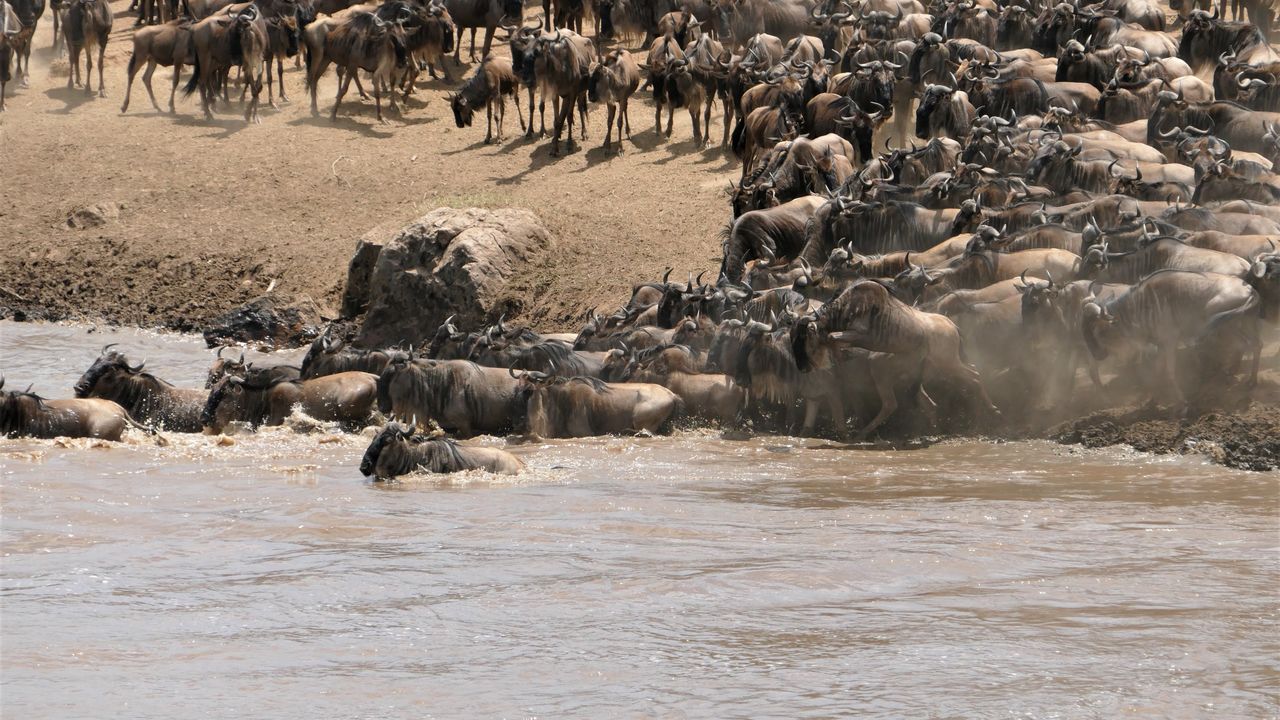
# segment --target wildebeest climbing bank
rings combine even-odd
[[[114,401],[131,424],[170,433],[282,424],[295,409],[353,430],[394,420],[377,447],[413,444],[428,427],[463,442],[474,435],[573,437],[716,426],[728,437],[762,433],[892,442],[952,435],[1075,437],[1098,418],[1182,422],[1276,405],[1280,304],[1280,58],[1272,44],[1276,7],[1268,0],[1223,3],[859,0],[549,0],[545,5],[504,0],[260,0],[4,1],[0,66],[5,98],[5,218],[20,240],[4,258],[0,302],[7,317],[121,322],[201,332],[220,349],[206,389],[179,389],[149,374],[126,346],[107,350],[74,386],[75,395]],[[495,239],[511,229],[457,208],[526,208],[542,229],[532,246],[454,242],[466,230]],[[298,368],[245,363],[231,344],[312,345]],[[405,226],[421,216],[442,218],[431,260],[410,268]],[[466,456],[462,444],[416,450],[434,470]],[[38,402],[20,391],[22,367],[4,367],[14,413]],[[154,96],[157,69],[170,100]],[[4,420],[11,434],[35,421]],[[139,82],[149,103],[129,102]]]

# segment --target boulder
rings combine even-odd
[[[209,347],[235,343],[260,343],[280,347],[295,347],[309,342],[319,334],[325,323],[321,309],[308,297],[292,300],[269,294],[257,297],[215,319],[203,332],[204,339]]]
[[[369,306],[356,343],[366,347],[385,347],[401,343],[420,344],[431,336],[445,319],[456,314],[459,326],[475,327],[518,305],[518,299],[507,293],[508,283],[554,246],[554,240],[534,213],[519,209],[467,209],[439,208],[401,230],[379,251],[369,283]]]
[[[341,318],[354,318],[364,313],[368,309],[371,293],[371,281],[375,265],[383,247],[398,235],[399,229],[395,224],[385,224],[377,227],[367,233],[358,240],[355,252],[349,264],[348,275],[341,304]]]

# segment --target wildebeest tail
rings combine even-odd
[[[127,68],[127,77],[132,77],[136,71],[140,61],[138,54],[134,51],[131,55]],[[0,68],[0,77],[2,77],[3,70]]]
[[[194,53],[194,61],[192,65],[192,73],[187,83],[183,88],[183,97],[189,97],[194,93],[200,82],[201,75],[200,52]]]

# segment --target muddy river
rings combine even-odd
[[[125,442],[0,440],[3,559],[0,715],[17,718],[127,717],[716,718],[804,717],[1263,718],[1280,714],[1280,477],[1215,467],[1195,458],[1147,456],[1123,450],[1087,451],[1044,443],[947,442],[912,450],[854,450],[792,437],[728,442],[707,431],[653,439],[611,438],[513,447],[532,469],[514,480],[478,474],[380,484],[365,482],[355,470],[368,438],[277,429],[224,439],[166,434],[167,445],[136,434]],[[0,370],[10,383],[62,398],[108,341],[178,385],[201,385],[211,354],[198,339],[133,331],[0,323]]]

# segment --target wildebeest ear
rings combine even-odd
[[[1251,274],[1256,278],[1263,278],[1267,272],[1267,264],[1260,260],[1254,262],[1251,268]]]

